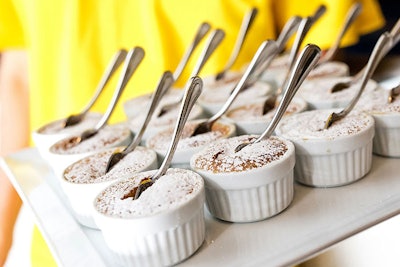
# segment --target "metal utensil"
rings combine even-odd
[[[198,45],[211,28],[210,24],[206,22],[203,22],[198,29],[194,39],[190,45],[187,49],[184,55],[178,65],[173,75],[174,80],[177,81],[181,75],[186,65],[194,51]]]
[[[128,52],[124,49],[120,49],[113,57],[107,67],[102,77],[92,98],[86,106],[80,113],[71,115],[66,118],[64,124],[64,128],[72,126],[77,124],[82,121],[82,120],[96,101],[108,82],[112,76],[125,59]]]
[[[285,24],[276,40],[276,42],[278,46],[278,53],[281,53],[286,45],[289,39],[295,32],[295,31],[298,27],[301,21],[302,20],[300,16],[292,16]]]
[[[341,91],[357,83],[362,77],[367,65],[362,69],[355,75],[353,77],[351,80],[344,82],[339,82],[332,86],[331,90],[330,88],[331,93],[333,93]],[[395,44],[399,41],[400,37],[399,35],[400,31],[400,19],[399,19],[391,30],[390,33],[393,37],[394,39]],[[389,49],[384,49],[385,51],[380,55],[383,57],[391,50]]]
[[[110,170],[121,160],[128,154],[134,150],[138,146],[142,139],[142,137],[153,114],[155,109],[163,96],[169,89],[174,82],[173,74],[169,71],[167,71],[162,76],[155,91],[152,95],[151,104],[148,111],[145,119],[141,128],[139,132],[128,146],[127,146],[121,151],[114,152],[110,157],[106,167],[106,174]]]
[[[236,42],[235,42],[233,50],[223,70],[216,75],[215,79],[218,80],[222,79],[225,75],[231,68],[235,62],[240,52],[243,45],[245,39],[251,27],[258,12],[258,8],[252,8],[245,16],[242,22]]]
[[[309,16],[302,19],[298,28],[294,42],[294,43],[290,52],[289,59],[289,71],[293,66],[296,60],[297,55],[302,43],[304,40],[310,29],[320,18],[326,11],[327,9],[325,5],[320,5],[317,9],[312,16]]]
[[[368,81],[371,77],[376,68],[383,57],[385,50],[390,50],[393,46],[393,39],[390,33],[386,32],[381,35],[376,44],[369,59],[365,70],[361,79],[361,83],[357,93],[350,102],[346,108],[341,111],[337,113],[334,112],[330,114],[325,123],[324,129],[328,129],[333,123],[343,118],[349,114],[354,107],[358,101]]]
[[[134,199],[138,199],[142,192],[152,185],[158,179],[165,174],[169,167],[178,144],[181,134],[190,112],[201,92],[203,84],[201,78],[197,76],[191,78],[190,83],[188,83],[184,96],[180,111],[180,114],[175,127],[171,143],[169,147],[165,157],[160,167],[157,172],[150,177],[143,179],[138,186],[134,195]]]
[[[400,93],[400,84],[390,89],[390,92],[388,98],[388,103],[392,103],[395,99]]]
[[[254,72],[257,66],[259,59],[267,55],[272,53],[278,49],[275,41],[264,41],[259,47],[251,62],[247,68],[244,74],[236,85],[229,97],[222,107],[215,115],[208,119],[198,124],[195,128],[191,136],[195,136],[197,135],[206,133],[210,131],[213,125],[216,121],[222,117],[229,108],[241,90],[246,87],[249,80],[251,76]]]
[[[309,73],[315,66],[319,59],[321,51],[319,47],[312,44],[308,44],[303,50],[290,72],[289,80],[287,83],[283,97],[279,104],[278,108],[274,115],[274,116],[265,131],[255,140],[251,142],[245,142],[239,145],[235,148],[235,152],[238,152],[242,149],[248,145],[256,143],[268,138],[271,136],[282,117],[291,101],[298,89]]]
[[[194,77],[198,75],[206,62],[221,42],[225,36],[225,35],[224,31],[220,29],[215,29],[211,34],[201,54],[199,59],[190,76],[190,77]],[[177,106],[182,102],[182,98],[181,97],[178,101],[166,105],[161,108],[157,116],[158,117],[159,117],[166,113]]]
[[[347,13],[344,23],[335,41],[328,51],[320,58],[320,62],[318,62],[318,65],[322,64],[331,60],[339,49],[340,43],[344,35],[361,12],[362,6],[360,3],[356,2],[351,7]]]
[[[289,67],[285,77],[282,85],[277,89],[275,93],[268,98],[264,103],[263,108],[263,115],[267,113],[271,110],[277,106],[277,100],[282,93],[282,89],[287,87],[286,83],[289,81],[290,70],[294,68],[293,67],[295,63],[298,52],[306,36],[310,29],[316,22],[326,11],[326,5],[320,5],[316,11],[313,16],[309,16],[301,19],[300,23],[298,27],[295,40],[289,55]]]
[[[144,50],[140,47],[135,47],[128,52],[124,65],[122,74],[117,87],[115,91],[111,101],[105,113],[101,119],[94,128],[86,130],[79,135],[71,138],[69,143],[69,147],[73,147],[95,135],[105,126],[115,107],[124,89],[132,75],[142,60],[144,56]]]

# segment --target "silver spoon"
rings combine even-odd
[[[290,52],[289,59],[289,69],[293,69],[292,68],[296,60],[297,55],[303,41],[308,33],[310,29],[319,19],[326,11],[326,6],[324,5],[320,5],[317,9],[312,16],[310,16],[303,18],[299,25],[294,43]]]
[[[400,96],[400,84],[390,89],[390,92],[388,98],[388,103],[392,103],[399,94]]]
[[[222,79],[231,68],[236,61],[237,58],[240,52],[243,45],[245,39],[248,34],[249,30],[251,27],[258,12],[258,8],[252,8],[245,16],[243,20],[239,31],[238,38],[237,38],[234,46],[233,51],[223,70],[216,75],[215,79],[218,80]]]
[[[181,75],[186,65],[194,51],[200,42],[208,32],[209,31],[211,27],[209,23],[205,22],[200,25],[200,26],[196,34],[194,39],[186,51],[184,55],[178,65],[173,75],[174,80],[177,81]]]
[[[206,133],[210,131],[214,123],[222,117],[229,108],[234,100],[235,100],[240,91],[247,86],[248,81],[250,77],[254,72],[258,64],[256,64],[259,60],[261,58],[278,50],[278,48],[275,41],[264,41],[259,47],[251,62],[243,75],[240,80],[236,85],[229,97],[222,107],[215,115],[208,119],[198,124],[195,128],[191,136],[195,136],[197,135]]]
[[[225,35],[224,31],[220,29],[215,29],[211,34],[199,59],[190,76],[190,77],[194,77],[198,75],[206,62],[221,42],[225,36]],[[157,116],[157,117],[161,117],[161,116],[177,106],[182,102],[182,98],[177,101],[166,105],[161,108]]]
[[[306,17],[302,19],[298,28],[295,41],[290,52],[289,59],[289,67],[286,76],[282,85],[277,89],[275,93],[268,98],[264,103],[263,108],[263,115],[267,113],[271,110],[275,108],[277,104],[277,100],[282,93],[282,88],[287,88],[286,84],[289,80],[290,71],[293,67],[296,61],[296,57],[303,41],[305,37],[309,31],[312,25],[325,13],[326,9],[325,5],[321,5],[313,16]]]
[[[140,47],[135,47],[128,52],[124,65],[122,74],[118,84],[111,101],[105,113],[101,119],[94,128],[86,130],[78,136],[71,137],[69,141],[68,148],[75,146],[84,141],[95,135],[105,126],[115,107],[124,89],[132,75],[142,60],[144,56],[144,50]]]
[[[275,112],[274,116],[265,131],[258,138],[253,141],[249,142],[245,142],[239,145],[235,148],[235,152],[238,152],[242,149],[248,145],[252,144],[257,143],[265,139],[267,139],[271,136],[282,117],[291,101],[298,89],[309,73],[315,66],[319,60],[321,51],[319,47],[312,44],[310,44],[305,47],[290,72],[289,80],[287,83],[282,100],[280,102],[276,112]]]
[[[390,33],[386,32],[381,35],[376,44],[369,59],[365,70],[361,79],[361,83],[359,89],[357,93],[350,102],[346,108],[341,111],[337,113],[334,112],[330,114],[325,123],[324,129],[328,129],[333,123],[343,118],[349,114],[354,107],[358,101],[368,81],[371,77],[376,68],[383,57],[385,50],[390,50],[393,46],[393,38]]]
[[[278,37],[276,40],[276,42],[278,46],[278,53],[281,53],[283,50],[289,39],[294,33],[296,29],[299,25],[302,19],[298,16],[292,16],[285,24]]]
[[[328,51],[320,58],[320,63],[319,61],[318,65],[322,64],[331,60],[339,49],[340,43],[344,35],[361,12],[362,6],[359,2],[353,4],[347,13],[344,24],[343,24],[338,36],[337,37],[335,41]]]
[[[362,69],[355,75],[353,77],[351,80],[344,82],[339,82],[332,86],[331,90],[330,88],[331,93],[333,93],[341,91],[357,83],[362,78],[364,71],[365,73],[366,66]],[[400,36],[399,37],[400,29],[400,19],[399,19],[389,33],[394,37],[394,41],[396,44],[399,40]],[[386,49],[387,51],[382,52],[382,57],[383,57],[388,53],[390,49]]]
[[[173,74],[169,71],[164,73],[159,82],[157,88],[152,96],[151,103],[145,119],[141,128],[139,132],[128,146],[127,146],[121,151],[114,152],[110,157],[106,167],[105,174],[110,170],[121,160],[128,154],[134,150],[138,146],[142,139],[142,137],[153,114],[155,109],[159,103],[161,99],[169,89],[174,82]]]
[[[64,123],[64,128],[72,126],[77,124],[82,121],[82,120],[96,101],[108,82],[112,76],[125,59],[127,52],[125,49],[120,49],[113,57],[107,67],[103,75],[91,100],[81,112],[77,114],[73,114],[67,117]]]
[[[158,179],[165,174],[169,167],[178,144],[181,134],[190,112],[197,99],[201,93],[202,88],[203,84],[201,78],[195,75],[191,80],[186,89],[180,111],[180,114],[175,127],[171,143],[169,147],[165,157],[160,167],[157,172],[150,177],[143,179],[142,180],[137,188],[134,194],[134,199],[138,199],[142,192],[152,185]]]

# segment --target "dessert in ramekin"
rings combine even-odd
[[[272,137],[250,145],[235,153],[235,149],[240,143],[251,141],[259,137],[255,135],[242,135],[216,141],[192,156],[190,165],[192,170],[200,174],[205,179],[206,200],[207,208],[213,216],[222,220],[233,222],[250,222],[259,221],[275,215],[287,208],[292,201],[294,192],[293,171],[295,163],[295,155],[294,146],[291,142],[279,137]]]
[[[341,111],[334,109],[317,110],[307,111],[283,118],[275,131],[278,136],[281,136],[293,142],[296,149],[296,156],[295,177],[296,181],[309,186],[320,187],[332,187],[344,185],[354,182],[362,178],[370,171],[372,162],[372,145],[374,134],[374,120],[372,116],[359,112],[353,111],[340,120],[335,122],[327,129],[324,128],[326,121],[331,113]]]
[[[180,168],[190,168],[190,159],[193,154],[201,150],[202,148],[219,139],[227,138],[235,135],[236,131],[235,124],[221,119],[214,123],[212,127],[212,131],[194,136],[191,136],[195,128],[202,120],[198,120],[188,121],[184,127],[170,166]],[[161,161],[165,155],[171,141],[171,137],[174,129],[170,126],[168,129],[159,132],[148,139],[146,143],[147,147],[156,151]]]
[[[299,95],[307,102],[310,109],[322,109],[343,108],[347,106],[350,101],[357,93],[361,83],[356,83],[347,88],[344,89],[337,92],[332,92],[331,90],[334,85],[340,82],[346,82],[351,80],[351,77],[330,77],[328,78],[323,78],[315,79],[308,81],[303,84],[299,90]],[[374,90],[378,85],[376,81],[370,79],[366,85],[364,92]]]
[[[232,91],[236,85],[239,81],[243,74],[239,73],[235,73],[229,72],[226,78],[216,81],[214,76],[204,78],[204,86],[203,91],[199,98],[198,102],[203,108],[205,112],[209,117],[217,113],[228,99]],[[245,103],[251,102],[260,98],[260,97],[264,97],[271,93],[271,85],[267,83],[263,82],[257,82],[250,87],[242,89],[242,90],[232,104],[231,108],[239,105]]]
[[[153,92],[135,97],[124,102],[123,105],[124,112],[128,119],[128,120],[132,120],[139,116],[143,115],[143,111],[148,109],[151,103],[150,104]],[[162,98],[158,106],[160,108],[165,105],[170,103],[174,103],[180,100],[183,94],[183,90],[176,88],[171,88]],[[157,109],[154,114],[158,114]]]
[[[392,157],[400,157],[400,98],[398,95],[390,104],[388,101],[390,91],[381,87],[376,87],[375,89],[364,93],[355,107],[356,110],[361,110],[373,116],[375,123],[375,135],[373,145],[373,153],[381,156]]]
[[[73,145],[75,139],[79,134],[68,137],[61,140],[52,145],[49,150],[49,164],[53,169],[57,178],[62,178],[63,172],[68,166],[81,159],[95,153],[112,147],[125,146],[131,142],[133,135],[128,126],[124,123],[119,123],[117,124],[107,125],[101,129],[98,133],[88,139],[81,142],[75,145]]]
[[[152,136],[171,127],[176,121],[178,117],[180,109],[180,102],[170,110],[160,116],[158,116],[159,113],[157,108],[149,123],[146,130],[143,135],[142,144],[145,144],[147,139]],[[131,128],[132,132],[136,134],[141,128],[145,119],[146,114],[141,114],[128,121],[129,127]],[[191,120],[203,118],[204,116],[203,108],[199,105],[195,104],[190,112],[188,120]],[[162,105],[160,104],[157,106],[162,107]],[[168,102],[171,103],[177,103],[175,102]]]
[[[274,58],[271,64],[264,72],[261,78],[261,80],[268,82],[276,86],[274,88],[281,86],[283,82],[286,77],[288,71],[289,61],[289,53],[286,53],[278,57]],[[307,77],[305,82],[315,79],[325,77],[343,77],[349,75],[349,66],[343,62],[337,61],[328,61],[319,65],[311,71]]]
[[[226,117],[231,120],[236,124],[236,131],[238,135],[249,134],[262,134],[276,111],[276,108],[269,111],[263,115],[263,109],[264,103],[266,99],[264,98],[259,101],[252,103],[245,104],[232,109],[226,113]],[[284,116],[288,116],[297,113],[305,111],[307,108],[307,104],[302,98],[298,97],[294,97],[290,104],[285,112]]]
[[[154,150],[139,146],[136,149],[125,156],[122,160],[106,173],[105,170],[112,153],[124,149],[124,147],[119,147],[107,149],[84,158],[75,162],[66,168],[63,174],[63,179],[61,179],[61,187],[65,193],[74,212],[77,219],[81,224],[91,228],[98,228],[95,224],[93,218],[93,200],[101,190],[117,180],[131,177],[135,173],[154,169],[158,168],[157,156]]]
[[[177,169],[169,169],[166,174],[159,179],[142,193],[138,199],[133,200],[134,191],[142,179],[153,175],[153,171],[139,173],[128,179],[119,180],[106,188],[95,198],[94,203],[95,209],[94,218],[101,231],[108,246],[122,266],[170,266],[183,261],[193,254],[203,243],[205,236],[204,201],[204,182],[200,175],[189,170]]]
[[[40,154],[46,161],[49,154],[49,148],[58,141],[69,136],[82,132],[89,128],[93,128],[98,122],[101,118],[103,114],[90,112],[83,118],[81,122],[75,125],[64,127],[65,123],[65,119],[60,119],[49,123],[35,130],[31,133],[32,139]]]

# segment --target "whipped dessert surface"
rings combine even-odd
[[[132,191],[136,187],[142,179],[150,177],[156,171],[150,171],[138,173],[131,178],[121,180],[109,186],[98,195],[95,200],[95,207],[100,213],[117,218],[137,218],[154,215],[177,208],[192,199],[201,192],[204,186],[203,179],[195,172],[188,170],[172,168],[168,170],[166,174],[158,179],[154,184],[143,192],[138,199],[134,200]]]
[[[278,105],[263,115],[263,108],[265,100],[259,101],[252,103],[245,104],[232,109],[227,112],[226,117],[227,117],[235,121],[270,121],[273,117],[277,109]],[[306,109],[307,104],[304,100],[296,97],[291,102],[288,107],[283,116],[285,116],[300,112]]]
[[[322,109],[320,110],[312,110],[296,114],[283,118],[277,128],[277,133],[285,138],[296,140],[299,139],[319,139],[323,140],[330,139],[334,139],[342,137],[354,135],[368,128],[374,121],[372,117],[364,113],[355,111],[351,112],[346,116],[338,121],[334,122],[328,129],[324,129],[325,123],[329,116],[333,112],[340,112],[342,109]]]
[[[120,124],[107,125],[101,129],[98,133],[84,141],[76,145],[71,146],[71,140],[79,135],[66,138],[61,140],[52,146],[51,145],[50,152],[57,154],[76,154],[89,152],[94,151],[105,148],[114,144],[117,144],[129,138],[131,134],[130,130],[125,123],[118,123]]]
[[[105,172],[107,164],[111,156],[116,149],[115,148],[102,151],[82,159],[71,165],[64,171],[64,179],[72,183],[81,184],[86,184],[99,183],[129,177],[135,173],[142,170],[150,165],[155,158],[155,152],[143,147],[139,146],[136,149],[128,154],[110,170],[106,174]]]
[[[217,141],[207,147],[193,156],[192,161],[193,167],[200,169],[218,173],[240,172],[263,167],[272,162],[277,161],[284,157],[289,148],[281,138],[274,136],[254,144],[249,145],[237,152],[234,151],[238,145],[244,142],[250,142],[259,137],[255,135],[243,135]]]
[[[195,136],[191,136],[196,126],[199,124],[200,120],[194,121],[188,121],[184,127],[179,141],[177,146],[177,150],[182,150],[191,148],[204,146],[216,140],[226,137],[228,137],[232,130],[232,128],[230,124],[219,121],[215,122],[213,126],[212,125],[212,130],[206,133],[197,135]],[[173,132],[174,128],[170,128],[159,132],[148,139],[146,146],[152,149],[160,151],[166,151],[170,145]]]
[[[361,84],[359,82],[354,84],[349,87],[339,91],[331,93],[331,89],[336,83],[343,82],[347,82],[351,80],[351,77],[330,77],[328,78],[320,78],[305,82],[299,91],[300,96],[309,101],[319,101],[324,102],[338,100],[344,100],[349,101],[356,95]],[[365,88],[364,87],[364,92],[370,91],[374,89],[378,86],[377,82],[373,80],[369,80]]]
[[[375,89],[364,93],[355,107],[355,109],[360,110],[367,112],[371,114],[400,114],[400,96],[395,97],[391,103],[388,102],[388,98],[390,94],[390,90],[380,87],[376,87]]]
[[[101,118],[103,114],[97,113],[88,113],[82,120],[80,123],[66,127],[64,127],[64,124],[66,119],[62,119],[51,122],[41,127],[37,130],[38,133],[43,134],[53,134],[70,133],[82,131],[95,126]]]

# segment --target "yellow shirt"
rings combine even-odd
[[[259,11],[240,55],[234,67],[236,69],[249,62],[262,41],[275,38],[287,20],[293,15],[310,16],[322,2],[327,6],[327,11],[310,31],[304,43],[313,43],[327,49],[336,37],[348,10],[355,1],[341,0],[330,1],[312,0],[305,1],[297,0],[241,0],[203,0],[199,1],[181,0],[83,0],[58,0],[54,1],[40,0],[1,0],[0,5],[0,50],[15,48],[27,49],[29,56],[31,129],[35,129],[45,123],[80,111],[89,101],[102,74],[112,55],[120,48],[130,49],[135,46],[141,46],[146,52],[145,57],[129,83],[112,118],[113,122],[125,119],[121,103],[135,96],[152,91],[164,70],[174,70],[201,23],[205,21],[209,22],[213,28],[222,28],[227,35],[205,66],[202,75],[214,73],[222,69],[230,54],[244,15],[254,5]],[[384,19],[376,0],[362,0],[363,11],[342,42],[342,46],[354,44],[358,41],[359,36],[378,29],[384,25]],[[114,77],[111,83],[93,110],[104,112],[110,99],[118,77]],[[183,85],[195,63],[201,49],[197,50],[177,85]],[[50,262],[44,261],[33,266],[51,266]]]

